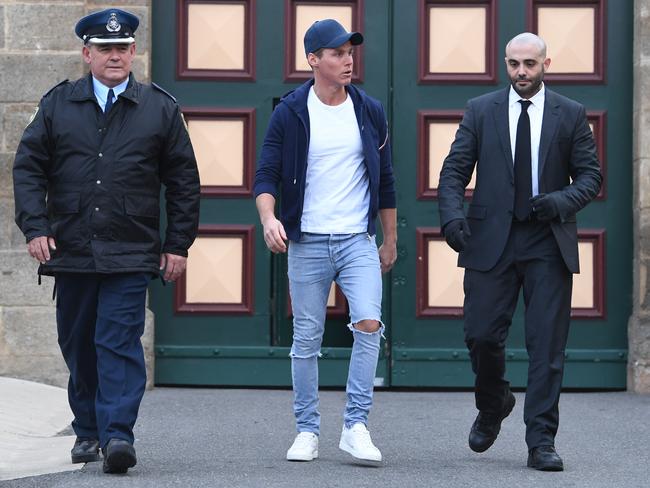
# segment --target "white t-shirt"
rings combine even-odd
[[[310,137],[307,166],[305,192],[301,222],[301,231],[306,232],[324,234],[341,234],[366,232],[368,223],[369,196],[369,183],[359,128],[354,110],[354,105],[349,95],[342,104],[331,106],[322,103],[311,86],[307,101],[310,124]]]

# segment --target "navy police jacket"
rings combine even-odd
[[[54,236],[57,246],[49,262],[41,266],[39,273],[52,275],[58,272],[93,272],[100,273],[145,272],[158,273],[161,251],[185,256],[197,233],[200,191],[196,159],[178,105],[171,96],[158,87],[138,83],[131,74],[127,88],[105,116],[94,96],[91,74],[76,81],[61,83],[43,97],[33,119],[26,128],[16,153],[13,175],[17,223],[28,241],[39,236]],[[163,243],[159,232],[161,183],[165,185],[167,226]]]
[[[312,79],[284,96],[272,114],[258,163],[255,179],[254,189],[255,197],[263,193],[272,194],[277,200],[279,187],[281,186],[280,209],[280,219],[290,240],[300,241],[300,225],[304,199],[310,128],[307,101],[309,91],[314,82]],[[375,235],[375,221],[379,208],[396,208],[396,199],[387,121],[381,103],[365,94],[362,90],[350,85],[346,89],[353,102],[362,142],[369,182],[370,196],[367,233]]]

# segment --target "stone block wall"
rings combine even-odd
[[[633,214],[634,218],[633,309],[628,328],[629,355],[628,372],[628,389],[641,393],[650,393],[650,276],[648,272],[650,265],[650,0],[635,0],[634,29],[634,104],[633,111],[634,123],[633,174],[634,202]]]
[[[74,33],[74,27],[79,18],[94,11],[113,6],[129,10],[140,18],[140,26],[136,34],[137,54],[133,67],[136,78],[142,81],[150,81],[150,21],[152,0],[123,0],[119,1],[83,0],[0,0],[0,375],[28,379],[59,386],[67,385],[67,370],[59,352],[57,341],[54,304],[52,300],[53,279],[44,276],[42,286],[37,285],[37,263],[27,255],[24,237],[14,222],[13,190],[11,177],[14,154],[23,131],[43,94],[63,79],[76,79],[88,72],[81,56],[82,43]],[[147,358],[149,385],[153,385],[153,314],[148,310],[143,342]]]
[[[51,299],[52,281],[45,277],[42,287],[36,285],[36,263],[26,255],[24,239],[15,225],[11,176],[14,152],[23,130],[39,99],[54,84],[66,78],[75,79],[87,72],[80,55],[81,44],[74,34],[74,25],[80,17],[95,10],[115,6],[131,10],[140,17],[141,24],[137,34],[138,56],[133,66],[137,78],[146,81],[150,79],[150,19],[153,0],[124,0],[111,2],[103,0],[0,0],[0,375],[31,379],[62,386],[68,377],[56,343],[53,303]],[[628,329],[629,345],[628,388],[637,392],[650,393],[650,221],[650,0],[635,0],[634,37],[634,150],[634,301]],[[144,342],[150,381],[153,373],[153,315],[148,311]]]

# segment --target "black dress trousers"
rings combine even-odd
[[[500,413],[509,390],[509,382],[505,380],[505,344],[520,292],[523,288],[525,310],[525,328],[526,346],[529,357],[528,382],[524,413],[527,428],[526,439],[529,448],[545,445],[553,445],[558,426],[558,406],[564,363],[564,352],[568,336],[573,278],[563,260],[549,224],[533,220],[526,222],[513,222],[505,250],[495,267],[485,272],[466,269],[464,283],[465,340],[470,353],[473,371],[476,375],[475,388],[476,407],[483,412]]]

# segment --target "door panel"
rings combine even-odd
[[[391,386],[472,386],[473,378],[463,338],[462,309],[462,275],[452,272],[450,260],[456,259],[445,247],[440,231],[435,184],[430,173],[439,170],[442,161],[429,161],[429,157],[444,158],[454,137],[447,125],[460,121],[467,99],[508,85],[502,58],[506,42],[520,32],[534,30],[538,9],[542,9],[547,27],[554,20],[547,15],[567,12],[547,0],[518,0],[451,2],[418,0],[401,4],[394,12],[394,52],[419,52],[418,56],[395,56],[393,62],[393,114],[399,114],[399,121],[394,123],[393,140],[399,190],[400,259],[393,272],[392,291],[392,322],[400,325],[393,330]],[[597,139],[601,159],[616,165],[616,171],[609,169],[601,196],[578,215],[582,273],[575,278],[573,312],[564,385],[568,387],[625,388],[627,323],[631,308],[631,131],[631,62],[628,55],[607,56],[608,52],[631,53],[631,7],[608,4],[608,10],[599,17],[604,1],[563,2],[565,7],[584,9],[597,32],[589,55],[598,57],[595,62],[585,63],[595,71],[606,66],[606,84],[601,82],[603,75],[552,73],[553,63],[547,78],[547,86],[584,104]],[[488,24],[477,32],[490,32],[490,9],[497,9],[496,39],[486,39],[477,51],[484,56],[484,64],[475,61],[466,66],[451,59],[449,72],[431,74],[429,69],[440,70],[426,50],[446,52],[468,51],[465,38],[461,38],[454,49],[452,37],[446,46],[426,46],[427,36],[421,31],[429,25],[444,25],[439,18],[433,23],[427,16],[444,16],[458,6],[469,19],[482,9],[487,11],[481,18]],[[526,386],[527,358],[524,344],[522,296],[507,341],[508,377],[515,386]],[[605,34],[600,24],[607,25],[607,51],[598,47]],[[568,56],[560,49],[549,46],[549,56]],[[467,68],[486,73],[452,73]],[[420,32],[417,37],[412,31],[419,21]],[[490,72],[495,72],[496,82],[490,83]],[[469,49],[468,59],[474,59],[476,53]],[[565,19],[561,16],[555,19],[560,26]],[[493,54],[490,50],[492,41],[496,41]],[[467,191],[467,202],[471,201],[471,191]],[[497,69],[489,66],[493,58]],[[558,63],[563,70],[568,63]]]
[[[581,388],[624,388],[627,353],[627,320],[631,310],[632,216],[631,207],[632,5],[596,0],[555,1],[547,0],[348,0],[326,1],[298,0],[183,0],[157,3],[153,10],[153,80],[176,95],[186,115],[195,145],[203,143],[202,156],[201,244],[191,251],[195,272],[178,285],[151,284],[151,307],[156,316],[156,382],[160,384],[290,385],[291,317],[284,255],[272,256],[265,247],[249,183],[274,103],[306,78],[296,59],[300,46],[292,26],[309,24],[308,16],[327,12],[355,25],[366,39],[358,55],[355,83],[384,104],[389,118],[398,196],[398,263],[384,281],[383,317],[388,328],[376,379],[377,385],[405,387],[471,387],[473,378],[463,338],[462,307],[462,272],[440,234],[437,204],[437,174],[468,99],[508,85],[502,60],[505,42],[523,30],[547,32],[557,45],[561,29],[580,39],[581,50],[571,62],[572,50],[549,45],[549,56],[556,59],[558,68],[547,75],[547,86],[586,105],[607,179],[600,196],[578,215],[582,274],[577,275],[564,385]],[[321,385],[341,386],[346,380],[351,341],[344,301],[337,301],[328,315],[320,365]],[[527,363],[523,333],[523,309],[520,301],[508,338],[508,377],[516,386],[525,386]],[[244,37],[216,56],[221,38],[233,29]],[[181,56],[183,43],[209,49]],[[224,303],[202,305],[200,297],[216,297]],[[183,16],[194,20],[190,30],[179,21]],[[198,15],[197,7],[215,8]],[[465,195],[470,202],[471,184]]]
[[[289,354],[292,333],[286,273],[286,255],[270,255],[264,243],[249,182],[248,163],[256,161],[275,101],[309,77],[290,61],[297,58],[292,26],[311,22],[304,16],[318,9],[319,15],[344,13],[373,42],[360,48],[356,71],[359,84],[388,106],[389,38],[385,35],[389,25],[388,0],[373,1],[373,10],[365,9],[363,0],[329,2],[280,0],[268,1],[243,0],[237,1],[181,0],[157,3],[153,11],[153,80],[175,95],[184,111],[195,146],[203,142],[207,146],[195,152],[203,158],[199,163],[203,183],[199,243],[189,251],[194,264],[180,284],[164,286],[154,282],[151,288],[151,307],[156,316],[156,382],[160,384],[289,385],[291,381]],[[320,369],[321,385],[345,385],[352,337],[347,327],[347,312],[344,305],[327,319]],[[377,384],[388,384],[387,359],[383,354],[378,371]],[[191,297],[225,297],[222,304],[188,303]],[[228,303],[228,295],[236,302],[241,299],[240,286],[250,306]],[[251,134],[243,138],[236,130],[241,121]],[[251,241],[236,241],[244,228]],[[249,284],[246,279],[246,265],[253,271]],[[219,287],[219,293],[213,290],[195,291],[201,287]],[[231,33],[233,41],[229,43],[223,32]],[[198,275],[202,272],[213,274],[213,279]]]

